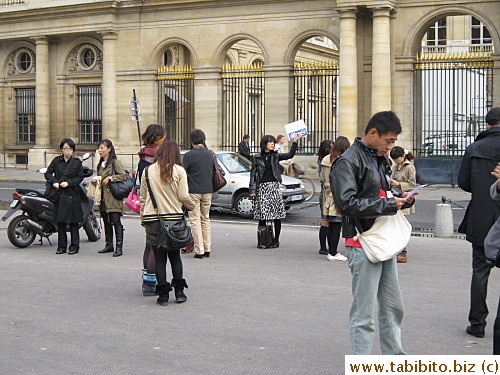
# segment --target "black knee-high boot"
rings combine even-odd
[[[101,250],[98,251],[98,253],[105,253],[112,252],[114,251],[113,242],[113,227],[109,220],[109,218],[108,214],[104,212],[105,213],[101,213],[101,217],[103,218],[104,229],[105,235],[105,247]]]
[[[124,227],[120,223],[114,225],[115,234],[116,238],[116,247],[114,252],[113,257],[118,257],[124,254],[122,250],[123,246],[123,241]]]

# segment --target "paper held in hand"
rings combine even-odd
[[[427,184],[423,184],[425,185],[420,185],[415,188],[405,197],[403,198],[407,199],[411,198],[414,194],[418,192],[420,189],[425,187],[429,185]]]
[[[303,119],[285,125],[285,130],[288,136],[288,141],[293,141],[298,138],[299,135],[303,135],[301,136],[304,137],[308,134],[306,125]]]

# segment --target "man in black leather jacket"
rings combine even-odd
[[[469,318],[470,326],[466,327],[466,332],[476,337],[484,337],[484,332],[488,310],[486,301],[488,282],[491,267],[486,260],[484,246],[484,240],[488,232],[500,214],[500,202],[491,198],[489,189],[496,179],[491,175],[491,171],[495,168],[500,160],[500,107],[495,107],[488,112],[485,119],[488,129],[480,133],[474,142],[466,150],[458,177],[458,186],[464,190],[472,193],[470,202],[464,220],[460,226],[458,231],[465,232],[467,241],[471,242],[473,251],[472,258],[472,272]]]
[[[353,354],[366,355],[371,353],[375,330],[373,318],[377,299],[379,307],[379,319],[380,339],[382,354],[405,354],[402,348],[400,327],[404,312],[402,297],[399,286],[396,258],[377,263],[371,263],[366,256],[359,242],[353,239],[357,228],[360,233],[370,229],[377,217],[396,214],[397,210],[412,204],[402,197],[387,198],[386,192],[391,190],[387,179],[390,174],[389,160],[386,155],[392,148],[402,130],[399,118],[391,111],[376,113],[369,122],[362,138],[357,138],[353,144],[333,165],[330,176],[331,186],[335,203],[343,217],[342,230],[346,243],[346,254],[352,275],[353,302],[350,314],[350,331]]]

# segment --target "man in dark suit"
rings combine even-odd
[[[250,160],[252,155],[250,152],[250,148],[249,144],[250,138],[248,134],[246,134],[243,136],[243,140],[239,143],[238,147],[238,151],[241,155]]]
[[[500,201],[494,201],[490,195],[490,187],[496,180],[491,173],[500,161],[500,107],[494,107],[487,113],[486,118],[487,129],[479,134],[474,142],[466,150],[458,177],[458,186],[472,195],[464,220],[460,226],[459,231],[466,234],[466,240],[472,243],[472,273],[469,320],[470,325],[466,329],[466,333],[480,338],[484,337],[486,322],[488,311],[486,300],[489,274],[491,269],[485,258],[484,240],[489,230],[500,215]]]

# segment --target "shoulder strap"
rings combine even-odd
[[[148,175],[148,172],[149,166],[145,168],[144,172],[145,174],[147,187],[154,207],[157,211],[157,203],[152,190],[151,187]]]

